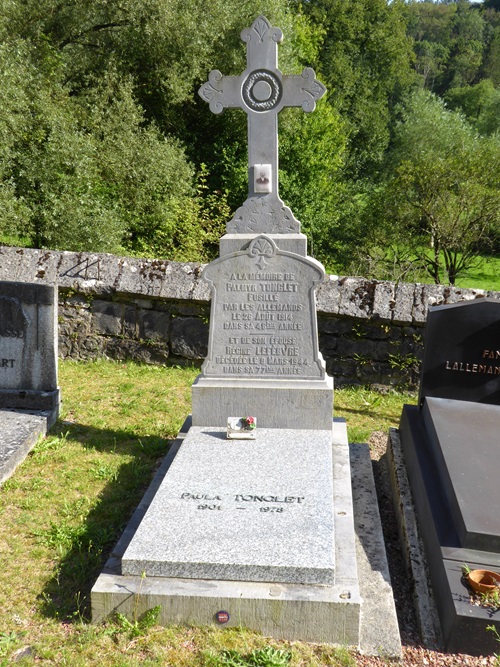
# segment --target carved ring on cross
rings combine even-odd
[[[259,112],[269,111],[278,105],[282,96],[282,89],[281,82],[275,74],[267,70],[256,70],[249,74],[242,87],[242,96],[245,103],[251,110]]]

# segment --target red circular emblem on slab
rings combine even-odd
[[[216,621],[222,624],[226,623],[229,621],[230,617],[229,613],[225,611],[220,611],[216,613]]]

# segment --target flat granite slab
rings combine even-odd
[[[40,436],[44,436],[57,418],[57,410],[47,411],[26,412],[21,410],[0,410],[0,484],[7,480],[14,472],[17,466],[21,464],[36,443]]]
[[[400,426],[400,438],[391,437],[392,449],[400,446],[402,456],[408,476],[411,493],[405,501],[414,503],[413,513],[418,518],[411,530],[416,530],[417,535],[410,535],[412,543],[412,557],[410,561],[413,578],[422,583],[427,575],[423,565],[426,560],[439,620],[434,634],[442,633],[444,646],[447,651],[485,656],[496,653],[497,645],[494,635],[487,631],[487,626],[494,626],[500,631],[500,611],[469,604],[469,593],[462,575],[462,568],[464,563],[473,569],[497,570],[500,563],[500,556],[498,552],[470,548],[461,543],[445,485],[442,481],[442,471],[435,459],[435,444],[431,440],[428,430],[429,423],[424,424],[423,413],[416,405],[404,405]],[[471,445],[470,456],[475,455],[472,445],[476,440],[476,430],[471,427],[469,435]],[[475,492],[480,500],[482,489],[476,480]],[[425,589],[418,585],[415,592],[420,591],[425,596]],[[422,542],[422,556],[418,554],[420,538]],[[493,407],[475,403],[476,408]],[[425,401],[446,400],[426,397]],[[464,408],[467,404],[462,401],[455,401]],[[467,469],[461,475],[467,478]],[[419,607],[424,610],[425,602]],[[456,441],[450,439],[450,446]]]
[[[332,430],[258,429],[256,440],[227,440],[224,432],[215,427],[192,427],[187,435],[122,559],[122,574],[201,579],[326,585],[334,583],[334,503],[332,472]]]
[[[499,493],[500,448],[499,444],[500,406],[440,398],[426,397],[422,412],[422,418],[429,436],[437,467],[437,471],[447,499],[462,548],[500,552],[500,515],[498,511]]]

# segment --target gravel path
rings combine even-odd
[[[500,657],[491,656],[483,657],[475,657],[463,654],[448,654],[440,651],[427,649],[421,646],[411,598],[411,593],[399,541],[395,516],[390,490],[385,456],[388,436],[385,432],[379,431],[372,433],[369,442],[385,541],[403,648],[403,665],[410,667],[432,666],[455,667],[465,665],[469,667],[500,666]],[[357,664],[361,667],[387,667],[387,661],[383,659],[357,656]],[[500,643],[497,652],[500,656]]]

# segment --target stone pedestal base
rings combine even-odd
[[[229,416],[244,416],[251,415],[257,418],[258,427],[270,428],[330,430],[332,426],[333,404],[333,378],[327,377],[323,380],[292,381],[244,379],[218,380],[199,376],[192,387],[193,426],[211,426],[225,428]]]
[[[20,390],[8,390],[4,389],[0,390],[0,409],[23,410],[27,410],[48,411],[55,412],[55,420],[58,416],[60,404],[60,391],[58,387],[57,389],[50,391]]]

